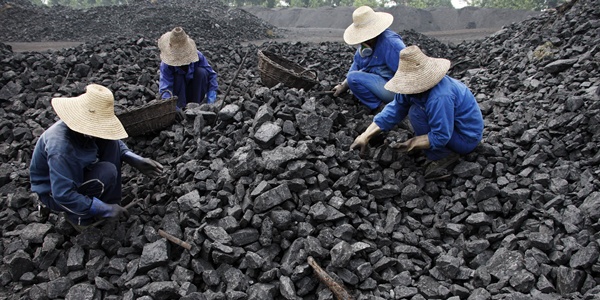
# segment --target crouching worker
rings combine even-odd
[[[385,85],[386,89],[397,93],[393,101],[386,105],[384,109],[374,117],[373,123],[362,134],[357,137],[350,149],[360,148],[363,154],[369,140],[382,131],[388,131],[401,122],[407,115],[414,130],[415,137],[401,143],[392,144],[391,146],[404,151],[423,150],[430,161],[425,173],[426,178],[455,163],[461,154],[467,154],[474,150],[482,138],[484,123],[480,109],[471,91],[462,82],[445,75],[450,67],[450,61],[445,59],[428,57],[416,46],[409,46],[401,51],[399,67],[393,78]]]
[[[201,52],[197,50],[195,42],[189,37],[181,27],[177,27],[172,30],[162,35],[158,41],[161,61],[160,68],[159,91],[165,99],[170,96],[168,93],[162,93],[167,90],[171,91],[173,95],[178,97],[177,104],[178,110],[184,109],[187,103],[196,103],[200,104],[206,97],[206,102],[210,104],[216,102],[218,86],[217,79],[217,74],[210,65],[207,59]]]
[[[52,107],[60,119],[44,132],[37,141],[33,154],[30,167],[30,178],[32,191],[38,194],[41,201],[46,207],[55,212],[65,212],[68,220],[79,232],[100,218],[110,218],[129,215],[121,205],[121,167],[123,160],[146,175],[154,177],[162,174],[163,166],[156,161],[136,155],[120,140],[128,136],[123,126],[114,113],[114,97],[110,90],[100,85],[92,84],[86,87],[86,93],[76,97],[52,99]]]

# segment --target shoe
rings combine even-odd
[[[425,174],[425,178],[429,178],[433,176],[438,174],[439,172],[444,170],[456,162],[460,157],[460,155],[456,153],[451,153],[450,155],[446,157],[439,160],[430,162],[426,169]]]

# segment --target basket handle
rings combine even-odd
[[[273,44],[269,44],[265,49],[264,51],[270,51],[272,47],[277,49],[279,53],[282,53],[281,45]]]
[[[298,74],[300,76],[301,76],[306,73],[308,72],[312,72],[314,76],[315,80],[316,79],[318,78],[318,74],[317,71],[311,69],[307,69],[303,71]]]
[[[164,90],[164,91],[160,93],[159,99],[162,99],[162,96],[166,93],[164,92],[168,92],[170,94],[169,98],[166,99],[172,99],[173,97],[173,93],[169,90]]]

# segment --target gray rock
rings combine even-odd
[[[97,299],[96,290],[97,292],[96,286],[86,283],[80,283],[71,287],[68,291],[65,297],[65,300],[90,300]]]
[[[178,293],[179,289],[179,285],[172,281],[165,281],[161,282],[152,282],[137,290],[138,294],[146,295],[150,297],[154,300],[161,300],[176,299],[180,297]]]
[[[557,73],[568,69],[576,63],[577,63],[578,59],[562,59],[554,61],[548,64],[544,67],[544,71],[548,73]]]
[[[274,123],[270,122],[265,122],[257,129],[254,135],[254,139],[256,140],[258,144],[263,145],[270,145],[279,134],[282,130],[282,128]]]
[[[300,132],[304,135],[314,137],[328,137],[332,127],[333,121],[329,118],[322,117],[315,114],[300,113],[296,115],[296,119]]]
[[[254,201],[254,211],[257,213],[261,213],[266,211],[292,198],[292,195],[289,189],[287,184],[280,184],[280,185],[258,196]]]
[[[164,239],[160,239],[155,242],[144,245],[141,257],[140,257],[138,269],[139,272],[144,272],[154,268],[168,263],[169,259],[169,251],[168,242]]]
[[[556,287],[558,292],[563,295],[579,291],[585,279],[585,272],[583,271],[570,268],[563,266],[559,266],[556,272]]]
[[[213,241],[226,245],[231,244],[232,240],[231,236],[221,227],[208,225],[204,227],[204,231],[208,238],[212,240]]]
[[[490,273],[499,279],[508,279],[512,276],[516,274],[524,268],[523,258],[522,254],[516,251],[511,251],[504,248],[499,248],[501,249],[496,250],[493,256],[489,260],[486,264],[486,266]]]
[[[341,241],[334,246],[330,251],[331,259],[331,264],[332,266],[341,268],[346,266],[350,260],[353,254],[351,245],[344,241]]]
[[[53,226],[50,224],[35,223],[31,223],[21,230],[21,238],[30,243],[34,243],[41,244],[44,240],[45,235],[53,230]]]
[[[597,242],[590,242],[586,247],[582,248],[576,252],[572,255],[569,264],[570,268],[588,268],[598,261],[600,254],[599,248]]]
[[[315,221],[325,222],[330,221],[336,220],[345,217],[345,215],[339,211],[332,207],[328,205],[321,202],[317,202],[317,203],[311,206],[308,214],[312,216]]]

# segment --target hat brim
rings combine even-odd
[[[350,45],[356,45],[369,40],[376,37],[392,25],[393,21],[393,17],[391,14],[382,12],[375,12],[375,15],[378,17],[367,27],[358,28],[354,23],[347,27],[344,33],[343,37],[345,42]]]
[[[177,49],[173,48],[169,43],[170,38],[172,33],[168,32],[163,34],[158,41],[158,46],[160,51],[160,55],[161,61],[171,66],[181,66],[188,65],[199,60],[197,50],[195,43],[191,38],[187,37],[187,42],[183,48]]]
[[[402,71],[400,67],[397,73],[385,84],[384,88],[390,91],[401,94],[417,94],[431,89],[441,81],[447,73],[450,67],[451,63],[449,60],[441,58],[430,58],[426,61],[425,65],[416,70],[406,71]],[[400,60],[400,64],[402,64],[402,60]]]
[[[83,134],[99,138],[110,140],[117,140],[127,138],[128,135],[122,124],[114,112],[111,114],[92,111],[84,106],[86,95],[84,94],[77,97],[63,98],[53,98],[51,102],[53,108],[58,116],[70,129]]]

